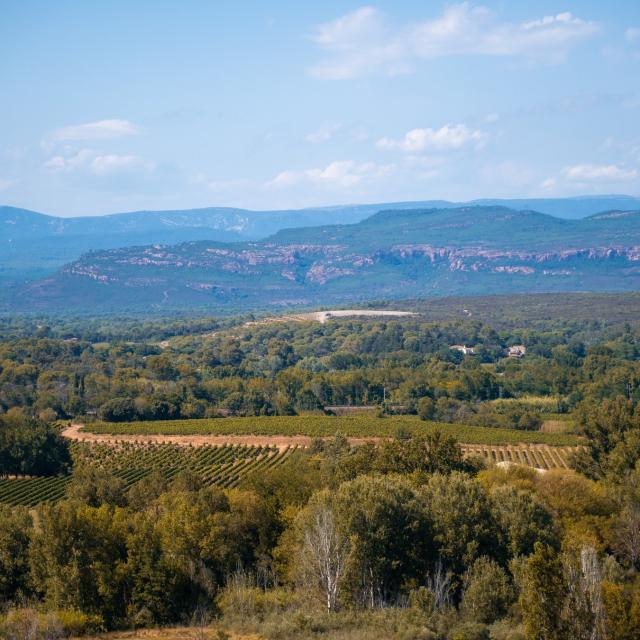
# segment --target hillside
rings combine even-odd
[[[228,242],[259,240],[286,228],[315,227],[321,225],[349,224],[358,222],[382,210],[424,209],[435,208],[443,210],[460,207],[463,203],[440,201],[414,202],[334,206],[296,210],[262,211],[219,207],[185,210],[161,211],[140,211],[100,216],[58,217],[14,207],[0,206],[0,281],[34,279],[52,275],[59,267],[78,258],[87,251],[148,244],[174,244],[182,242],[206,240]],[[640,209],[640,199],[627,196],[603,196],[559,199],[507,200],[486,200],[469,203],[487,206],[501,205],[516,209],[530,209],[568,219],[580,218],[603,211]]]
[[[468,206],[455,209],[432,209],[378,213],[357,224],[283,230],[261,242],[226,243],[206,241],[121,248],[90,252],[59,270],[55,276],[19,287],[5,288],[6,306],[13,309],[75,309],[89,305],[95,310],[153,307],[175,308],[186,305],[227,309],[246,309],[327,304],[413,297],[547,291],[626,291],[640,287],[640,212],[612,212],[578,220],[566,220],[532,211],[518,211],[498,206]]]

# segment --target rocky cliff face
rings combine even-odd
[[[545,228],[546,218],[537,213],[533,225],[531,213],[467,208],[463,210],[403,216],[376,218],[357,225],[301,230],[301,241],[291,241],[294,231],[265,242],[235,243],[190,242],[171,246],[156,245],[91,252],[62,268],[55,277],[29,286],[18,299],[34,307],[76,303],[79,298],[94,306],[133,307],[141,305],[225,304],[245,308],[277,304],[321,304],[341,301],[430,295],[572,290],[627,290],[640,288],[640,217],[606,215],[593,220],[559,225],[553,217]],[[430,235],[446,242],[424,242]],[[397,241],[411,235],[413,242]],[[522,219],[530,226],[523,231]]]

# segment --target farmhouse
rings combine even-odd
[[[526,347],[523,345],[514,345],[507,348],[507,356],[509,357],[522,358],[526,353]]]

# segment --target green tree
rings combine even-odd
[[[127,519],[124,511],[104,505],[98,509],[69,501],[64,501],[56,505],[42,507],[39,512],[39,527],[34,535],[30,550],[30,561],[33,583],[51,608],[74,609],[90,614],[101,616],[110,627],[124,619],[126,612],[126,541]]]
[[[68,441],[61,437],[58,429],[39,420],[28,418],[20,414],[0,416],[0,475],[56,475],[67,471],[71,464]]]
[[[94,465],[82,464],[75,468],[71,481],[67,485],[65,493],[68,498],[79,501],[91,507],[98,507],[104,504],[115,506],[124,506],[126,502],[126,484],[123,479],[111,473],[107,470]]]
[[[434,474],[420,490],[429,511],[434,533],[436,547],[443,560],[457,575],[461,576],[476,559],[484,555],[494,558],[504,558],[505,549],[500,530],[493,513],[493,505],[486,491],[478,481],[463,473],[455,472],[447,476],[440,474]]]
[[[436,408],[433,400],[430,397],[426,396],[419,399],[417,403],[417,412],[420,419],[425,420],[430,420],[434,417]]]
[[[527,559],[520,577],[519,592],[519,602],[522,616],[528,640],[559,640],[563,637],[562,632],[562,613],[566,592],[566,586],[563,575],[563,568],[561,560],[554,549],[537,541],[534,548],[534,552]]]
[[[558,535],[551,513],[536,499],[527,491],[520,490],[512,486],[502,486],[493,491],[491,495],[497,520],[500,525],[507,544],[509,556],[528,555],[532,553],[536,542],[541,542],[558,548],[559,544]]]
[[[338,532],[351,543],[346,579],[351,600],[372,607],[397,595],[405,584],[424,576],[434,557],[431,529],[427,509],[409,481],[397,476],[370,477],[362,476],[340,485],[335,495],[334,511]]]
[[[486,557],[479,557],[466,573],[463,582],[464,588],[461,607],[464,615],[476,622],[483,623],[492,623],[505,615],[514,599],[513,589],[506,571],[493,560]]]
[[[28,549],[33,531],[33,524],[31,516],[26,509],[0,504],[0,602],[14,601],[29,593],[29,574]]]
[[[109,422],[124,422],[134,420],[136,416],[136,410],[134,402],[131,398],[113,398],[100,406],[99,410],[99,414],[102,419]]]

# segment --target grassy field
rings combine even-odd
[[[165,421],[146,421],[126,423],[116,423],[96,422],[88,424],[83,431],[103,434],[156,435],[238,435],[288,436],[303,435],[314,437],[330,437],[338,433],[355,438],[394,437],[401,431],[415,435],[425,435],[439,429],[444,433],[452,436],[462,443],[494,445],[504,445],[520,443],[533,444],[546,444],[554,446],[569,446],[579,444],[580,440],[575,435],[563,433],[545,433],[537,431],[526,431],[421,421],[417,416],[397,416],[381,418],[366,416],[332,416],[310,415],[311,416],[242,417]]]

